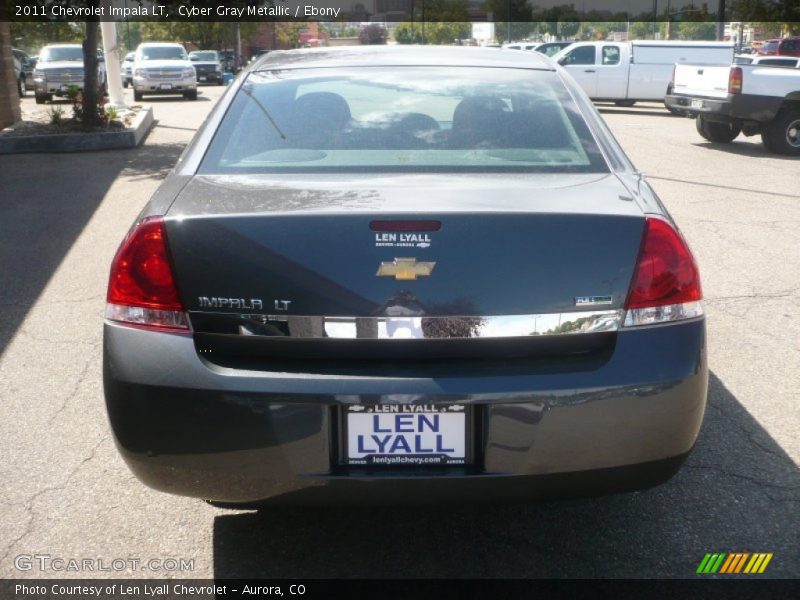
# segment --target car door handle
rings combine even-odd
[[[592,69],[590,70],[586,70],[583,72],[588,73],[593,73],[596,71]]]

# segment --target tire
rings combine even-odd
[[[197,90],[192,90],[194,91],[189,91],[184,93],[183,95],[185,99],[193,101],[197,100],[198,96]]]
[[[632,107],[636,104],[636,100],[618,100],[620,101],[615,101],[614,104],[619,107]]]
[[[143,96],[142,92],[134,90],[134,100],[137,101],[141,101],[143,100]]]
[[[706,140],[716,143],[730,143],[738,136],[741,131],[741,126],[727,123],[707,121],[700,114],[696,119],[696,127],[699,134]]]
[[[24,78],[20,78],[19,80],[18,78],[18,92],[20,97],[22,98],[26,97],[27,93],[27,87]]]
[[[36,104],[45,104],[49,98],[48,99],[48,95],[35,93],[35,100]]]
[[[783,108],[771,122],[765,125],[761,135],[765,147],[770,151],[775,153],[793,156],[800,156],[800,109],[796,108],[792,109],[788,108]]]
[[[221,78],[217,80],[216,84],[217,86],[221,86],[224,85],[224,80]]]
[[[123,83],[123,88],[127,89],[129,84],[127,80],[124,80]]]

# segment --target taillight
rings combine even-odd
[[[743,71],[741,67],[731,67],[729,75],[728,90],[728,94],[738,94],[742,92]]]
[[[161,329],[188,330],[188,324],[183,306],[179,298],[168,249],[165,225],[162,217],[148,217],[139,222],[131,231],[121,245],[112,263],[107,296],[106,319]]]
[[[669,222],[660,217],[648,216],[646,220],[645,232],[634,272],[634,276],[626,304],[625,327],[673,321],[697,317],[703,314],[701,302],[702,294],[698,270],[691,252],[680,234]]]

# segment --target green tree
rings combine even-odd
[[[424,20],[426,24],[432,22],[467,22],[469,19],[469,6],[467,0],[424,0],[424,13],[421,6],[415,8],[415,14],[420,20]]]
[[[654,25],[652,21],[636,21],[631,23],[629,31],[629,40],[642,40],[653,39],[653,31]]]
[[[673,25],[673,37],[675,34],[674,30],[677,28],[677,33],[678,39],[685,40],[716,40],[716,23],[712,22],[698,21],[685,21]]]
[[[394,29],[394,35],[395,41],[399,44],[422,44],[422,28],[421,23],[401,22]]]
[[[462,39],[467,38],[471,35],[471,24],[467,22],[439,22],[426,25],[425,34],[425,42],[429,44],[438,44],[440,45],[453,44]]]
[[[537,31],[537,26],[532,19],[532,8],[527,0],[487,0],[483,5],[483,9],[491,13],[491,17],[495,24],[495,35],[498,41],[509,39],[508,41],[526,39]]]
[[[11,22],[11,39],[15,46],[31,54],[38,54],[40,48],[45,45],[58,42],[65,43],[80,43],[84,37],[85,29],[84,23],[64,22]]]
[[[578,32],[581,26],[581,19],[579,14],[575,9],[573,4],[556,6],[548,9],[539,9],[534,13],[534,17],[537,21],[541,21],[540,29],[543,33],[547,33],[558,38],[573,38]]]

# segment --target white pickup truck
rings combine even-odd
[[[760,133],[765,147],[772,152],[800,156],[800,68],[754,65],[731,65],[726,67],[688,64],[677,66],[674,73],[673,92],[664,99],[668,107],[696,119],[697,129],[701,136],[712,142],[729,143],[742,132],[748,136]]]
[[[631,106],[637,101],[663,101],[667,93],[675,64],[701,63],[729,65],[733,62],[734,45],[727,42],[635,41],[631,42],[576,42],[552,57],[563,66],[583,89],[591,99],[613,101],[620,106]]]

